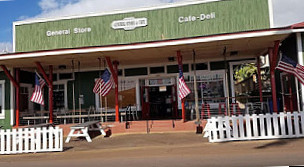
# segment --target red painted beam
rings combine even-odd
[[[183,68],[182,57],[180,51],[177,51],[177,56],[179,69],[180,67],[182,72],[183,72]],[[182,105],[181,103],[182,107],[182,119],[185,123],[186,119],[186,115],[185,106],[185,101],[186,100],[182,99],[181,100]]]
[[[19,119],[20,113],[20,70],[18,67],[16,70],[16,82],[18,85],[18,87],[16,87],[16,93],[15,91],[16,97],[16,127],[18,127],[20,122],[20,117]]]
[[[20,80],[20,69],[16,69],[16,81],[7,69],[5,65],[1,65],[1,67],[3,70],[5,74],[9,79],[15,88],[16,90],[15,94],[16,98],[16,106],[15,110],[16,118],[16,127],[18,127],[20,123],[19,117],[20,113],[20,104],[19,106],[20,100],[20,82],[19,84]]]
[[[118,83],[118,75],[114,69],[111,61],[110,57],[106,57],[106,60],[109,68],[113,76],[114,82],[117,83]]]
[[[51,84],[49,84],[49,123],[53,123],[53,67],[51,64],[49,67],[49,78],[48,78]]]
[[[41,62],[35,62],[35,64],[36,64],[39,71],[40,72],[42,73],[43,77],[47,83],[48,85],[52,85],[52,84],[49,79],[49,78],[45,72],[45,71],[40,63]]]
[[[6,75],[12,83],[14,86],[15,87],[19,87],[19,85],[15,80],[13,77],[13,75],[12,77],[9,71],[8,71],[5,65],[1,65],[1,67]]]
[[[273,67],[275,63],[274,62],[275,58],[274,54],[274,50],[273,48],[269,48],[268,50],[269,58],[270,66],[271,64],[270,71],[271,82],[272,94],[273,108],[273,112],[278,113],[277,102],[276,90],[275,75],[275,67]]]
[[[119,65],[118,61],[114,61],[113,64],[114,62],[114,68],[112,63],[110,57],[106,57],[106,60],[109,68],[113,76],[113,77],[115,84],[115,121],[118,122],[119,122],[119,107],[118,90],[118,63]]]
[[[116,115],[115,120],[117,122],[119,122],[119,105],[118,90],[118,82],[116,82],[115,85],[115,111]],[[114,69],[116,73],[117,74],[118,74],[118,62],[116,61],[113,62],[114,66]],[[117,81],[118,80],[117,75],[115,77]]]

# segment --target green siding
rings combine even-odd
[[[10,121],[11,117],[10,112],[10,82],[9,80],[4,73],[5,72],[0,72],[0,80],[5,80],[5,117],[4,119],[0,119],[0,126],[2,126],[6,129],[11,128]]]
[[[34,23],[15,26],[16,40],[16,52],[21,52],[39,50],[45,50],[63,48],[70,48],[90,46],[98,46],[118,44],[124,44],[172,39],[186,38],[190,37],[211,35],[254,30],[261,29],[266,29],[270,27],[269,22],[268,0],[233,0],[229,1],[214,2],[191,5],[146,11],[109,15],[72,19],[52,21],[41,23]],[[145,17],[148,19],[148,26],[138,28],[129,31],[121,30],[115,30],[110,27],[111,23],[116,20],[121,20],[128,17],[140,18]],[[46,31],[51,31],[67,29],[72,29],[79,26],[80,28],[89,27],[93,30],[89,33],[79,34],[74,34],[57,36],[47,37]],[[198,20],[191,22],[179,23],[177,19],[181,16],[194,16],[198,17],[201,13],[208,14],[215,11],[215,19],[202,21]]]

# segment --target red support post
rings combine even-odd
[[[47,83],[49,87],[49,123],[53,123],[53,83],[52,79],[53,71],[53,66],[50,65],[49,68],[49,78],[47,75],[45,71],[40,63],[41,62],[35,62],[35,64],[36,64],[39,71],[41,72],[44,79]]]
[[[1,65],[1,67],[3,70],[5,74],[9,79],[15,88],[16,90],[15,95],[16,93],[16,110],[15,108],[16,116],[16,127],[18,127],[20,122],[19,119],[19,115],[20,111],[19,108],[20,104],[19,106],[20,100],[20,83],[19,85],[20,77],[20,70],[18,69],[16,69],[16,81],[7,69],[5,65]]]
[[[117,122],[119,122],[119,105],[118,90],[118,82],[115,82],[115,111],[116,115],[115,120]],[[114,65],[114,69],[116,74],[115,78],[116,76],[116,81],[118,81],[118,77],[117,79],[118,75],[117,76],[118,72],[118,63],[119,65],[118,61],[114,61],[113,63]]]
[[[105,57],[109,68],[113,77],[115,84],[115,121],[118,122],[119,122],[119,107],[118,90],[118,66],[119,62],[118,61],[114,61],[112,65],[112,63],[110,57]],[[114,68],[113,66],[114,63]]]
[[[178,65],[182,72],[183,72],[183,68],[182,57],[180,51],[177,51],[177,53]],[[185,123],[186,120],[186,116],[185,105],[185,100],[183,99],[181,99],[182,109],[182,119]]]
[[[20,81],[20,70],[18,67],[16,70],[16,82],[18,85],[16,88],[16,93],[15,91],[16,97],[16,127],[18,127],[20,122],[20,117],[19,119],[20,113],[20,83],[19,85]]]
[[[51,64],[49,67],[49,80],[51,84],[49,84],[49,123],[53,123],[53,67]]]
[[[258,72],[257,76],[259,89],[259,94],[260,102],[263,102],[263,100],[262,87],[261,74],[260,62],[260,58],[258,55],[257,60],[257,74]]]
[[[278,113],[277,102],[276,90],[275,77],[275,69],[274,65],[276,60],[276,56],[274,54],[274,50],[273,48],[269,48],[268,50],[270,66],[270,74],[271,80],[272,96],[273,108],[273,112]]]

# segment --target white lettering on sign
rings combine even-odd
[[[78,34],[89,33],[93,30],[89,27],[86,27],[82,28],[76,27],[78,28],[73,28],[72,32],[71,29],[67,29],[61,30],[49,31],[51,30],[46,31],[46,35],[49,37],[56,36],[66,35],[70,35],[71,33]]]
[[[193,15],[186,16],[182,16],[178,17],[178,22],[180,23],[193,22],[198,20],[203,21],[213,19],[217,18],[216,17],[215,12],[213,12],[209,14],[201,14],[198,16],[191,16]]]
[[[118,20],[114,21],[111,23],[111,27],[114,29],[120,29],[129,30],[133,30],[138,27],[143,27],[147,26],[147,18],[137,18],[132,17],[128,18],[124,18],[123,20]]]

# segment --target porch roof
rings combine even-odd
[[[176,51],[180,50],[182,54],[184,61],[191,60],[193,48],[196,51],[197,59],[204,59],[206,60],[223,58],[222,54],[225,47],[228,54],[231,52],[237,51],[238,55],[233,55],[227,56],[227,59],[237,59],[245,56],[254,57],[258,56],[266,52],[268,47],[273,47],[275,41],[279,40],[282,41],[292,33],[300,32],[304,32],[304,22],[286,27],[276,28],[254,31],[242,32],[208,36],[204,36],[181,39],[149,42],[145,43],[135,43],[124,45],[101,46],[51,50],[28,52],[13,53],[0,55],[0,64],[5,65],[10,68],[14,67],[32,69],[36,68],[35,62],[40,62],[43,66],[54,65],[55,70],[60,65],[71,66],[71,60],[80,61],[82,68],[95,68],[99,66],[98,59],[107,56],[114,60],[119,61],[120,65],[126,66],[130,66],[138,64],[143,64],[164,62],[168,62],[168,57],[176,56]]]

